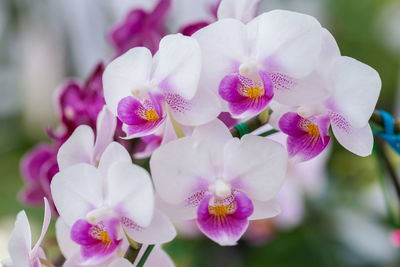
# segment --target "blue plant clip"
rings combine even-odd
[[[385,131],[383,132],[376,132],[376,134],[382,138],[400,155],[400,134],[396,136],[394,129],[395,129],[394,120],[391,114],[383,110],[379,110],[379,112],[383,120],[384,127]]]

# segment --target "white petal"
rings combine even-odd
[[[232,18],[237,19],[245,23],[253,19],[256,13],[260,0],[222,0],[218,8],[217,16],[219,20],[226,18]]]
[[[94,148],[94,135],[93,131],[88,125],[82,125],[77,128],[69,138],[60,148],[57,155],[57,160],[60,170],[62,170],[66,168],[79,163],[83,163],[92,164],[92,160]]]
[[[171,108],[172,113],[175,119],[180,123],[184,125],[189,125],[193,126],[200,125],[207,123],[217,118],[221,111],[221,103],[218,97],[215,93],[210,90],[199,90],[196,94],[191,100],[187,101],[187,108],[184,110],[178,110]]]
[[[119,258],[115,260],[108,266],[111,267],[131,267],[133,266],[127,259],[123,258]],[[156,267],[155,265],[154,267]],[[146,262],[147,264],[147,261]],[[146,267],[146,264],[145,265]]]
[[[205,140],[208,142],[219,144],[222,146],[227,142],[231,140],[232,136],[229,130],[225,124],[218,119],[204,125],[199,126],[195,128],[193,132],[192,137],[198,140]]]
[[[294,12],[279,10],[275,10],[262,14],[247,25],[251,37],[254,41],[253,57],[263,64],[267,71],[274,72],[278,72],[289,76],[293,78],[301,78],[311,73],[316,65],[321,50],[322,34],[322,28],[316,19],[310,16]]]
[[[8,250],[14,266],[30,266],[30,262],[31,240],[31,232],[29,222],[27,217],[25,211],[20,211],[17,216],[16,222],[8,244]]]
[[[254,212],[253,213],[249,218],[249,220],[256,220],[269,218],[274,217],[280,214],[281,210],[280,206],[276,198],[266,201],[260,201],[253,199],[252,202],[254,208]]]
[[[71,258],[77,253],[79,253],[81,247],[70,238],[70,232],[71,228],[64,222],[62,218],[59,217],[56,222],[55,229],[56,229],[56,233],[57,243],[63,255],[66,259],[70,259]]]
[[[335,75],[335,87],[334,104],[338,112],[348,119],[349,123],[354,127],[359,128],[364,127],[367,123],[373,112],[378,99],[381,88],[381,81],[378,73],[372,68],[352,58],[346,57],[342,57],[337,61]]]
[[[104,95],[107,106],[114,115],[117,115],[117,109],[119,101],[124,97],[132,95],[132,91],[141,89],[142,87],[147,85],[150,79],[150,75],[152,67],[152,54],[147,48],[141,47],[135,47],[125,53],[108,64],[103,75],[103,81]]]
[[[161,247],[162,246],[155,246],[152,251],[145,263],[143,267],[174,267],[175,265],[172,260],[169,256]],[[143,246],[140,251],[137,258],[134,263],[135,267],[139,261],[147,248],[147,246]]]
[[[51,219],[51,212],[49,204],[47,199],[45,197],[44,199],[44,217],[41,234],[39,238],[31,252],[31,258],[33,258],[36,256],[40,246],[46,233],[50,223]]]
[[[51,183],[51,191],[55,205],[60,215],[67,224],[71,226],[79,219],[85,218],[87,212],[94,208],[102,207],[103,203],[103,179],[100,172],[94,166],[86,164],[77,164],[66,169],[56,174]]]
[[[203,181],[201,178],[210,178],[209,156],[206,144],[197,142],[189,137],[184,137],[166,144],[157,149],[153,154],[150,161],[150,166],[154,184],[157,192],[163,200],[170,204],[178,204],[187,200],[202,184],[207,182],[207,180]]]
[[[131,163],[132,161],[128,151],[121,144],[116,142],[111,142],[107,147],[103,153],[101,158],[99,162],[98,168],[103,175],[106,176],[108,171],[108,170],[113,163],[118,162],[126,162]]]
[[[151,180],[148,172],[144,169],[131,163],[123,162],[115,162],[109,169],[107,179],[108,201],[111,206],[119,215],[124,216],[130,219],[140,226],[143,227],[147,227],[151,222],[154,210],[154,195]]]
[[[250,135],[245,135],[241,140],[235,139],[227,144],[224,151],[225,157],[224,178],[231,182],[232,186],[236,187],[246,193],[252,199],[256,199],[262,201],[268,201],[275,197],[282,185],[286,174],[287,162],[287,152],[281,144],[262,137]]]
[[[335,137],[342,146],[351,152],[357,155],[365,157],[371,154],[373,146],[373,135],[369,124],[361,128],[354,128],[350,126],[346,128],[340,127],[333,123],[332,124],[332,129]]]
[[[108,110],[105,105],[102,110],[99,114],[97,119],[96,130],[96,140],[94,146],[93,158],[92,161],[95,162],[100,159],[101,156],[106,148],[113,140],[116,127],[117,121],[116,117]]]
[[[160,244],[168,242],[174,239],[176,235],[176,231],[174,227],[167,216],[162,212],[160,210],[156,209],[152,220],[149,226],[145,228],[140,230],[124,227],[125,230],[129,237],[138,242],[144,244]]]
[[[334,90],[332,73],[335,62],[340,58],[340,51],[334,38],[327,29],[323,29],[322,32],[323,39],[321,52],[318,61],[317,65],[313,72],[306,77],[301,79],[291,79],[292,84],[288,85],[289,88],[282,88],[276,87],[274,92],[275,94],[274,99],[280,103],[292,106],[311,105],[317,103],[321,103],[330,97]]]
[[[239,65],[248,57],[248,48],[246,26],[238,20],[230,19],[222,19],[196,32],[193,36],[199,43],[202,50],[203,65],[202,68],[202,74],[200,82],[200,88],[207,88],[216,92],[218,92],[219,85],[223,77],[228,74],[238,71]]]
[[[158,63],[155,69],[153,76],[159,83],[165,81],[170,88],[176,93],[187,99],[191,99],[196,93],[199,81],[201,69],[201,62],[202,58],[201,54],[201,50],[196,40],[191,37],[184,36],[181,34],[172,34],[164,37],[160,42],[159,49],[155,57]]]

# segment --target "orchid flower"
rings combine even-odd
[[[57,155],[58,145],[47,143],[40,143],[24,155],[21,161],[21,172],[25,185],[19,194],[19,198],[23,203],[31,205],[43,205],[43,198],[46,197],[49,201],[50,207],[54,214],[56,214],[50,191],[50,184],[53,177],[59,170],[57,162]]]
[[[305,77],[311,73],[315,67],[321,50],[322,28],[314,17],[288,11],[276,10],[260,15],[246,24],[236,19],[222,19],[196,32],[193,36],[199,43],[202,50],[203,60],[202,75],[199,88],[210,88],[220,96],[228,111],[234,116],[240,118],[246,118],[258,114],[264,110],[275,95],[291,90],[297,80]]]
[[[154,211],[154,198],[152,185],[150,177],[146,170],[132,163],[129,154],[121,144],[114,142],[107,146],[98,163],[98,167],[85,163],[79,163],[61,170],[53,179],[51,189],[54,201],[61,218],[70,229],[70,236],[65,238],[71,238],[75,243],[80,245],[78,260],[81,264],[90,265],[99,264],[109,260],[117,254],[124,254],[125,233],[132,239],[139,243],[150,244],[167,242],[173,239],[176,233],[174,228],[167,217],[159,210]],[[61,243],[68,243],[68,241],[61,241]]]
[[[57,89],[54,95],[54,101],[56,109],[63,127],[54,132],[50,130],[49,133],[56,141],[61,141],[62,144],[80,124],[84,124],[88,125],[94,129],[98,115],[105,103],[103,95],[102,76],[104,69],[103,63],[99,63],[95,68],[83,86],[80,82],[73,79],[68,80]]]
[[[2,261],[3,267],[35,267],[48,266],[43,262],[47,262],[46,257],[43,250],[40,246],[46,233],[51,219],[51,215],[50,206],[46,198],[44,198],[44,202],[45,210],[42,231],[38,240],[34,247],[32,249],[32,241],[31,230],[29,222],[24,210],[18,213],[14,229],[11,235],[8,246],[9,253],[11,258]]]
[[[283,182],[285,176],[287,160],[287,154],[284,148],[277,143],[258,136],[246,135],[240,140],[232,137],[227,127],[221,121],[217,120],[208,124],[196,127],[192,136],[179,139],[166,144],[155,151],[150,161],[150,166],[156,190],[162,200],[171,207],[169,214],[172,220],[186,220],[197,219],[198,228],[209,238],[221,245],[235,245],[246,230],[249,220],[265,218],[276,216],[280,211],[279,206],[275,198]]]
[[[201,65],[201,51],[195,39],[178,34],[166,36],[161,40],[159,50],[153,58],[149,50],[143,47],[134,48],[117,58],[108,65],[103,76],[105,98],[108,107],[123,123],[123,129],[129,138],[139,137],[153,134],[165,123],[167,116],[184,125],[197,125],[206,123],[217,117],[220,111],[218,101],[212,92],[207,90],[196,91],[200,75]]]
[[[123,22],[112,29],[110,33],[109,39],[116,49],[118,55],[122,54],[134,47],[143,46],[148,48],[153,54],[158,50],[158,46],[161,39],[166,33],[166,29],[165,20],[169,10],[170,10],[172,0],[158,0],[158,1],[154,8],[150,13],[140,8],[130,11]]]
[[[102,110],[97,117],[96,132],[96,139],[92,128],[86,125],[81,125],[77,127],[70,137],[60,148],[57,155],[57,159],[60,170],[61,170],[78,163],[87,163],[93,165],[98,165],[100,159],[105,149],[113,140],[115,130],[117,121],[113,114],[104,105]]]
[[[278,127],[288,135],[287,144],[289,156],[299,161],[309,160],[323,151],[329,143],[330,139],[328,132],[330,125],[336,138],[341,145],[350,151],[360,156],[367,156],[371,153],[373,144],[373,137],[371,129],[368,123],[377,102],[381,87],[381,81],[378,73],[370,67],[352,58],[340,56],[340,51],[331,35],[325,30],[322,54],[318,65],[325,66],[324,71],[314,72],[306,79],[297,81],[300,87],[309,87],[309,95],[314,101],[306,101],[307,96],[297,97],[297,104],[292,100],[287,99],[286,105],[276,104],[274,108],[275,117],[279,117]],[[317,90],[321,93],[314,94]]]

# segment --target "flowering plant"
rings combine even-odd
[[[44,199],[45,213],[42,234],[32,249],[29,223],[24,212],[19,212],[9,244],[10,259],[3,261],[4,266],[53,266],[40,247],[52,215],[56,220],[57,245],[65,258],[64,266],[173,266],[173,262],[160,246],[174,239],[177,234],[175,227],[189,221],[204,235],[221,246],[235,246],[251,225],[251,221],[275,217],[281,212],[279,193],[284,182],[297,166],[323,157],[333,137],[348,151],[363,157],[371,154],[374,141],[369,121],[381,117],[374,112],[381,88],[381,79],[374,69],[353,58],[342,56],[334,38],[314,17],[289,11],[275,10],[258,15],[258,0],[222,0],[207,21],[195,21],[182,25],[179,32],[167,32],[166,19],[172,0],[159,0],[153,11],[137,9],[130,12],[122,23],[114,27],[109,35],[110,41],[116,49],[114,58],[106,64],[98,64],[84,85],[72,80],[66,81],[54,94],[60,125],[56,130],[47,130],[53,142],[39,145],[26,154],[21,163],[25,186],[20,195],[22,202],[29,204],[42,204]]]

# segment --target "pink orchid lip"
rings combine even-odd
[[[117,111],[119,119],[126,125],[125,131],[128,136],[135,135],[145,136],[151,134],[164,122],[166,115],[163,113],[162,104],[164,101],[164,96],[160,94],[155,94],[149,93],[149,99],[145,99],[141,101],[134,97],[130,96],[124,98],[119,102]]]
[[[210,193],[206,193],[197,210],[197,223],[201,231],[212,240],[222,245],[235,245],[246,230],[249,224],[248,217],[252,214],[254,209],[251,200],[242,192],[234,190],[231,195],[223,199],[217,199]]]
[[[259,71],[255,78],[248,78],[238,73],[227,74],[221,81],[219,87],[219,94],[224,100],[228,102],[228,106],[230,111],[233,116],[240,116],[244,114],[249,115],[255,115],[264,110],[272,99],[273,95],[273,84],[269,75],[263,71]]]
[[[279,128],[288,135],[287,144],[288,152],[290,157],[298,159],[300,161],[305,161],[315,157],[321,153],[328,145],[330,141],[330,137],[327,135],[330,123],[330,119],[329,116],[313,117],[304,118],[293,112],[288,112],[283,115],[279,121]]]
[[[117,239],[118,231],[120,224],[119,220],[115,218],[111,218],[100,222],[95,225],[91,224],[85,220],[79,220],[72,226],[70,235],[72,240],[81,246],[81,255],[84,262],[88,264],[95,264],[100,263],[111,257],[114,252],[122,245],[121,239]]]

